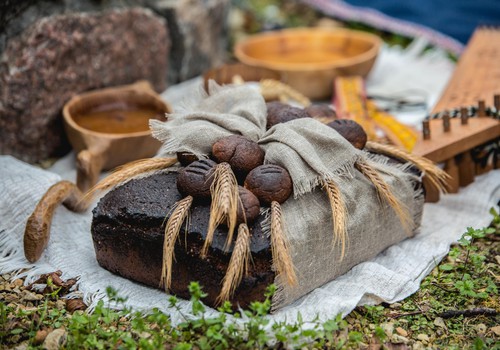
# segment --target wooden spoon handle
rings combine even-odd
[[[83,192],[87,191],[98,182],[99,176],[106,160],[106,154],[107,146],[103,146],[103,147],[90,150],[83,150],[78,153],[76,161],[77,175],[77,179],[76,183],[78,188]]]
[[[25,256],[29,262],[34,263],[39,259],[48,242],[50,234],[50,226],[54,212],[57,207],[61,203],[70,210],[77,212],[85,211],[88,206],[88,202],[84,198],[83,194],[73,183],[64,180],[57,183],[49,188],[37,205],[35,209],[27,221],[24,236],[24,250]]]

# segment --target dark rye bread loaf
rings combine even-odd
[[[154,287],[159,288],[162,265],[162,253],[164,237],[164,225],[174,203],[182,198],[176,187],[176,173],[161,173],[133,180],[111,191],[102,198],[93,212],[92,233],[97,260],[103,268],[129,279]],[[227,253],[223,251],[227,230],[222,226],[217,229],[208,256],[205,260],[200,258],[200,252],[203,245],[208,225],[210,204],[206,202],[193,203],[188,230],[182,229],[175,249],[175,260],[173,268],[171,292],[180,297],[189,299],[188,286],[191,281],[198,281],[208,295],[203,301],[208,305],[214,306],[231,256],[231,249]],[[271,268],[271,252],[269,239],[262,234],[261,223],[264,217],[259,217],[251,227],[251,242],[252,262],[249,266],[249,270],[234,294],[233,302],[245,307],[252,301],[263,300],[266,287],[274,281],[274,273]]]

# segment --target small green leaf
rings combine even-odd
[[[16,328],[10,331],[10,333],[14,335],[20,334],[24,332],[24,329],[20,328]]]
[[[454,269],[454,266],[450,264],[444,264],[439,266],[439,269],[443,271],[450,271]]]

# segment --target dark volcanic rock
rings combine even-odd
[[[10,154],[29,162],[40,161],[54,154],[61,146],[63,137],[60,114],[62,107],[73,95],[87,90],[109,86],[131,83],[140,79],[148,79],[157,91],[165,90],[165,80],[169,43],[165,21],[148,10],[137,8],[124,10],[112,10],[101,13],[83,13],[52,16],[41,19],[18,36],[9,40],[2,55],[0,66],[0,154]]]

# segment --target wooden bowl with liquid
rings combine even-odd
[[[319,100],[331,98],[333,89],[333,80],[337,76],[359,75],[364,77],[369,73],[377,57],[382,40],[378,36],[364,32],[337,28],[333,29],[321,28],[297,28],[295,29],[287,29],[257,34],[237,43],[234,50],[235,55],[242,63],[252,66],[268,69],[279,73],[281,81],[289,85],[311,99]]]
[[[82,191],[86,191],[96,183],[101,172],[138,159],[152,157],[162,144],[152,137],[149,128],[149,119],[167,120],[165,114],[171,112],[171,108],[154,91],[149,83],[145,81],[141,81],[134,84],[97,90],[77,95],[67,102],[63,109],[63,116],[66,133],[71,144],[76,153],[77,179],[77,185]]]

